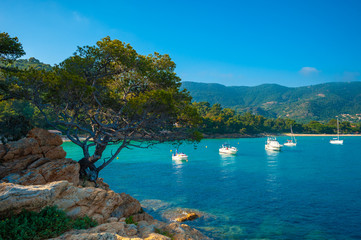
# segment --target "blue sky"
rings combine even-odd
[[[170,55],[177,65],[176,73],[185,81],[215,82],[230,86],[239,85],[253,86],[265,83],[275,83],[291,87],[310,85],[326,82],[345,81],[361,81],[361,1],[356,0],[270,1],[263,0],[235,1],[155,1],[130,1],[82,1],[0,0],[0,31],[19,38],[27,54],[26,58],[35,57],[46,63],[54,64],[59,63],[74,53],[77,46],[94,45],[97,41],[106,36],[129,43],[141,54],[157,52]]]

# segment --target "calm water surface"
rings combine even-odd
[[[205,217],[186,223],[199,229],[207,235],[216,239],[361,239],[361,137],[345,137],[343,146],[329,144],[327,137],[298,137],[298,147],[284,147],[282,152],[267,152],[264,148],[265,138],[249,139],[204,139],[195,150],[193,145],[181,145],[180,150],[188,154],[189,162],[176,162],[171,160],[171,145],[167,144],[158,145],[150,149],[135,149],[122,151],[117,159],[104,169],[100,174],[115,192],[125,192],[140,200],[155,199],[160,206],[146,210],[161,218],[161,211],[165,208],[179,207],[195,209],[207,213]],[[239,149],[238,155],[231,157],[219,156],[218,149],[222,143],[229,143]],[[82,158],[80,148],[70,143],[63,143],[64,148],[68,153],[67,157],[77,159]],[[278,137],[279,143],[284,143],[287,137]]]

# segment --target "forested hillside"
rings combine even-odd
[[[41,62],[37,59],[33,57],[32,57],[28,59],[19,59],[16,61],[15,61],[13,65],[21,69],[26,69],[33,68],[37,70],[47,70],[47,71],[51,70],[51,66],[48,64],[43,63]]]
[[[211,104],[219,103],[224,107],[229,107],[241,113],[249,111],[268,117],[277,117],[290,118],[302,122],[308,122],[311,120],[324,121],[328,121],[338,116],[342,119],[356,122],[360,122],[359,118],[361,113],[361,82],[350,82],[328,83],[303,87],[291,88],[274,84],[265,84],[253,87],[237,86],[227,87],[220,84],[213,84],[190,82],[183,82],[183,88],[189,90],[195,102],[208,102]]]

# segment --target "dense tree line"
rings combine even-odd
[[[267,133],[282,133],[289,132],[291,127],[295,133],[299,133],[332,134],[337,132],[337,120],[333,119],[326,123],[321,123],[317,121],[312,121],[306,124],[300,124],[293,120],[285,118],[268,118],[248,112],[241,114],[236,113],[235,111],[229,108],[222,108],[220,104],[215,104],[211,106],[208,102],[194,102],[193,104],[197,109],[203,120],[200,130],[202,133],[209,134],[224,134],[237,133],[247,135],[253,135]],[[340,123],[340,133],[357,133],[361,132],[361,124],[352,124],[345,121]]]

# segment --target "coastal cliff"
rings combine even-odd
[[[18,214],[24,209],[37,212],[47,206],[56,206],[60,209],[65,211],[67,215],[74,218],[88,216],[96,221],[101,225],[85,230],[72,230],[54,239],[180,239],[210,239],[197,230],[178,222],[163,222],[156,220],[143,210],[140,202],[127,194],[113,192],[102,179],[98,179],[97,184],[84,180],[79,180],[79,164],[74,160],[65,158],[66,154],[61,146],[62,140],[59,136],[38,128],[30,131],[26,138],[0,146],[0,218],[7,217],[11,214]]]

